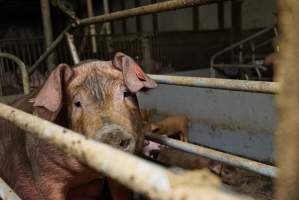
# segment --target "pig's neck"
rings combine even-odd
[[[41,194],[44,194],[45,199],[58,200],[64,200],[69,189],[70,188],[86,183],[98,177],[98,174],[92,171],[85,166],[81,164],[78,160],[72,157],[66,155],[62,152],[53,146],[46,143],[42,141],[38,141],[39,143],[38,147],[35,150],[36,154],[31,161],[32,169],[34,178],[38,189]]]

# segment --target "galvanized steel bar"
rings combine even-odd
[[[272,166],[261,163],[230,154],[222,152],[208,148],[192,144],[183,142],[166,137],[155,134],[150,133],[146,133],[145,135],[147,139],[151,140],[158,143],[192,154],[201,156],[214,160],[230,165],[247,170],[266,176],[274,178],[277,176],[277,168]]]
[[[13,123],[20,128],[31,133],[38,138],[43,139],[56,146],[66,153],[74,156],[92,168],[107,175],[134,190],[146,194],[152,199],[195,200],[201,199],[210,200],[234,200],[249,199],[249,198],[234,194],[230,191],[221,190],[220,180],[206,171],[183,171],[175,173],[162,167],[136,157],[132,155],[113,148],[105,144],[97,142],[91,139],[87,139],[82,135],[52,123],[9,106],[0,103],[0,117],[1,117]]]
[[[76,47],[74,43],[74,38],[72,34],[66,33],[65,34],[66,38],[70,51],[74,64],[78,64],[80,61],[80,60]]]
[[[178,85],[197,87],[207,88],[220,89],[251,92],[266,93],[272,93],[274,94],[278,92],[279,87],[279,83],[275,82],[255,81],[236,80],[226,79],[211,78],[191,77],[182,76],[162,75],[157,75],[149,74],[150,77],[159,83],[163,84]]]
[[[50,5],[49,0],[40,0],[41,12],[42,16],[43,28],[44,40],[46,49],[47,48],[50,46],[53,41],[53,37],[52,22],[51,18]],[[55,56],[56,55],[52,54],[48,56],[47,62],[47,66],[49,70],[53,69],[55,64]]]
[[[173,10],[185,8],[195,6],[203,5],[220,2],[225,0],[169,0],[169,1],[158,3],[153,4],[139,7],[120,11],[115,12],[108,14],[101,15],[93,17],[80,20],[80,22],[79,26],[82,25],[87,25],[95,23],[101,23],[115,20],[120,19],[137,16],[155,13]]]
[[[40,64],[52,53],[64,38],[65,37],[65,33],[69,31],[72,27],[72,25],[68,25],[61,33],[46,50],[38,59],[28,71],[29,75],[31,75]]]
[[[15,194],[13,190],[6,184],[4,180],[0,178],[0,199],[5,200],[21,200],[17,194]]]
[[[277,162],[279,169],[279,175],[276,184],[276,194],[275,199],[280,200],[299,200],[299,194],[298,190],[299,182],[299,105],[299,70],[298,66],[299,60],[299,37],[298,39],[299,31],[299,0],[278,0],[279,22],[279,29],[281,34],[279,38],[279,45],[278,60],[276,63],[276,79],[281,82],[281,86],[279,94],[277,97],[278,123],[277,131],[275,135],[276,137]]]
[[[28,94],[30,91],[29,78],[28,73],[26,69],[26,67],[23,61],[21,60],[17,57],[11,54],[7,53],[1,53],[0,51],[0,57],[2,57],[7,58],[12,60],[17,64],[20,69],[22,78],[22,82],[23,86],[24,94]]]

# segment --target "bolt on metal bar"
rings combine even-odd
[[[2,57],[7,58],[12,60],[17,64],[20,69],[22,78],[22,82],[23,86],[24,94],[28,94],[30,91],[29,78],[28,73],[26,69],[26,67],[23,61],[21,60],[17,57],[11,54],[7,53],[1,53],[0,51],[0,57]]]
[[[72,34],[66,33],[65,34],[66,38],[68,45],[68,46],[70,50],[71,56],[73,60],[74,64],[78,64],[80,61],[80,60],[76,47],[74,43],[74,38]]]
[[[158,75],[148,74],[151,78],[159,83],[163,84],[178,85],[207,88],[220,89],[251,92],[266,93],[270,93],[274,94],[278,92],[279,87],[279,83],[275,82],[255,81],[236,80],[226,79],[211,78],[191,77],[182,76],[162,75]]]
[[[69,31],[72,27],[71,23],[70,25],[67,26],[60,34],[50,45],[46,50],[38,59],[28,71],[29,75],[31,75],[40,64],[52,53],[64,38],[65,37],[65,33]]]
[[[230,154],[222,152],[208,148],[192,144],[183,142],[166,137],[155,134],[150,133],[146,133],[145,135],[147,139],[151,140],[158,143],[192,154],[201,156],[217,161],[230,165],[247,170],[266,176],[270,177],[275,178],[277,174],[277,168],[275,167],[258,162]]]
[[[74,156],[87,165],[92,168],[111,177],[130,188],[138,192],[146,194],[152,199],[179,200],[183,199],[190,200],[196,200],[200,199],[211,200],[239,200],[252,199],[225,190],[221,186],[220,180],[211,174],[207,170],[187,171],[179,171],[175,172],[136,157],[132,155],[113,148],[108,145],[94,141],[94,140],[85,138],[82,134],[77,133],[47,121],[4,104],[0,104],[0,117],[1,117],[13,123],[20,128],[27,134],[29,133],[54,145],[66,153]]]
[[[6,184],[4,180],[0,178],[0,199],[7,200],[21,200],[17,194],[15,194],[13,190]]]
[[[225,1],[223,0],[169,0],[169,1],[143,6],[138,7],[120,11],[114,12],[107,14],[97,16],[80,20],[80,22],[79,26],[83,25],[87,25],[95,23],[99,23],[111,21],[119,19],[137,16],[155,13],[185,8],[195,6],[210,4]]]

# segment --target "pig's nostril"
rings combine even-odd
[[[125,140],[121,140],[119,144],[120,147],[124,149],[127,149],[129,145],[131,140],[129,139],[123,139]]]

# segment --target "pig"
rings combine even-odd
[[[237,169],[231,166],[200,156],[191,154],[189,153],[174,149],[173,148],[161,147],[158,154],[157,155],[157,160],[158,162],[166,164],[170,166],[175,166],[191,170],[207,168],[208,169],[215,174],[221,178],[222,182],[231,185],[235,185],[238,178],[239,178]]]
[[[267,65],[274,65],[276,63],[277,57],[277,53],[275,52],[272,53],[267,55],[264,60],[264,64]]]
[[[154,133],[162,135],[165,135],[169,137],[174,137],[179,136],[179,139],[184,142],[187,142],[188,140],[188,135],[189,121],[186,115],[173,115],[175,116],[170,116],[158,122],[155,122],[151,123],[151,131]]]
[[[12,105],[17,108],[83,134],[87,138],[102,142],[129,153],[139,153],[143,145],[143,136],[141,130],[140,112],[136,95],[138,91],[154,88],[158,85],[145,74],[131,57],[119,52],[115,54],[113,61],[90,60],[80,63],[72,68],[66,64],[61,64],[52,71],[49,77],[39,91],[35,91],[15,101]],[[94,181],[104,177],[101,174],[88,167],[75,158],[62,152],[54,146],[44,141],[38,139],[28,134],[24,134],[22,130],[1,118],[0,120],[0,175],[22,199],[31,200],[57,200],[74,199],[75,189],[80,188],[90,189],[92,194],[88,197],[81,199],[98,199],[94,193],[94,188],[101,188],[101,183]],[[113,180],[107,179],[113,193],[113,188],[119,187]],[[122,194],[118,193],[114,199],[121,199]],[[107,125],[111,125],[114,130],[107,130]]]

